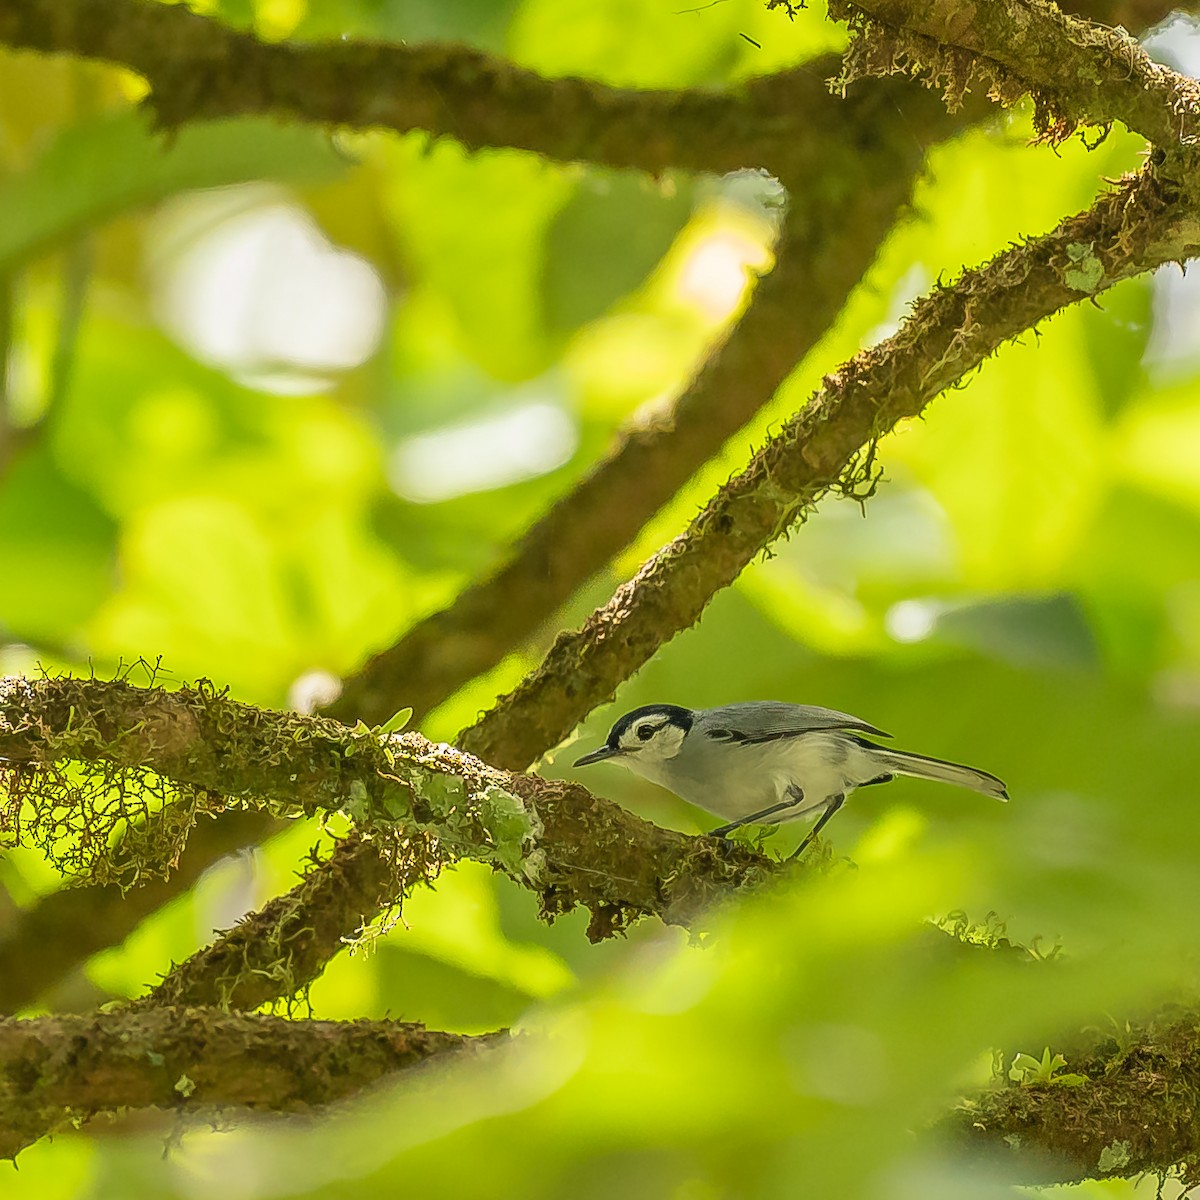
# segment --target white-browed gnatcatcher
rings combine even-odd
[[[877,745],[866,737],[884,738],[891,735],[853,716],[826,708],[777,702],[748,702],[697,710],[666,704],[645,705],[624,715],[613,726],[604,746],[576,760],[575,767],[609,759],[664,787],[685,800],[729,822],[711,833],[720,836],[751,823],[775,824],[818,814],[817,822],[791,857],[799,855],[834,815],[854,788],[891,781],[898,774],[961,786],[1006,802],[1008,795],[1001,779],[971,767]]]

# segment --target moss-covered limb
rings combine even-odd
[[[17,48],[95,58],[129,67],[148,79],[148,101],[165,127],[189,120],[266,112],[312,122],[361,128],[419,129],[451,137],[472,148],[503,146],[528,150],[563,161],[583,160],[659,173],[673,168],[724,171],[768,162],[765,146],[786,147],[816,127],[805,107],[819,92],[821,81],[796,70],[732,92],[633,91],[577,79],[547,79],[503,59],[462,46],[438,43],[386,44],[350,40],[324,43],[266,43],[178,5],[165,5],[146,0],[4,0],[0,5],[0,41]]]
[[[225,1107],[274,1112],[306,1111],[343,1099],[384,1078],[447,1053],[476,1049],[492,1040],[427,1030],[420,1025],[393,1021],[293,1021],[271,1016],[225,1014],[209,1009],[164,1008],[152,1010],[0,1020],[0,1158],[10,1158],[39,1137],[99,1114],[142,1108],[203,1112]]]
[[[570,783],[544,781],[532,776],[513,776],[511,785],[534,816],[539,831],[515,879],[538,894],[544,916],[554,917],[582,904],[592,913],[587,933],[594,942],[614,935],[642,916],[655,916],[667,923],[692,927],[714,903],[755,882],[768,878],[775,867],[742,847],[720,850],[716,842],[688,837],[656,827]],[[383,839],[365,840],[357,836],[341,841],[328,861],[309,871],[289,893],[272,901],[171,971],[142,1004],[213,1004],[246,1010],[289,996],[311,983],[362,927],[436,869],[439,861],[434,847],[422,847],[419,854]]]
[[[95,953],[122,942],[145,917],[193,885],[204,870],[223,857],[262,841],[281,824],[261,811],[230,811],[217,820],[202,820],[192,832],[186,848],[170,878],[148,878],[141,887],[126,892],[117,884],[91,888],[65,888],[49,895],[16,916],[0,937],[0,1014],[10,1014],[32,1005],[50,988]]]
[[[849,20],[857,35],[848,56],[845,79],[891,72],[929,73],[931,82],[945,81],[949,98],[958,98],[974,70],[991,79],[996,98],[1011,103],[1027,90],[1037,100],[1041,124],[1055,136],[1065,136],[1079,123],[1107,124],[1117,120],[1165,150],[1194,144],[1200,131],[1200,84],[1152,61],[1135,39],[1122,29],[1112,29],[1066,14],[1048,0],[980,0],[964,5],[958,0],[839,0],[829,8],[832,17]]]
[[[1085,1082],[1015,1084],[983,1093],[963,1103],[938,1124],[937,1133],[970,1151],[974,1160],[991,1160],[1006,1174],[1030,1183],[1072,1182],[1087,1179],[1137,1176],[1147,1172],[1165,1173],[1181,1167],[1186,1185],[1200,1182],[1200,1011],[1166,1012],[1145,1026],[1126,1028],[1075,1046],[1062,1047],[1070,1074],[1085,1077]]]
[[[417,882],[430,878],[439,866],[436,856],[427,845],[414,854],[412,846],[390,842],[384,845],[354,837],[342,843],[320,870],[309,871],[291,891],[271,901],[169,972],[138,1006],[201,1006],[214,1004],[224,1009],[250,1011],[268,1003],[295,995],[319,977],[327,961],[382,910],[399,901]]]
[[[655,916],[667,923],[693,927],[710,906],[741,888],[770,877],[774,866],[741,846],[722,849],[714,841],[689,837],[657,827],[571,783],[519,775],[509,777],[511,787],[533,816],[537,832],[526,852],[522,871],[508,873],[538,894],[544,915],[552,918],[582,904],[592,913],[587,934],[595,941],[615,935],[642,916]],[[368,840],[355,836],[341,842],[327,861],[307,873],[290,892],[270,903],[174,969],[143,1003],[214,1003],[245,1010],[291,995],[313,981],[361,927],[437,868],[437,848],[428,846],[417,853],[384,839]]]
[[[207,682],[170,692],[113,681],[64,677],[34,681],[16,677],[0,680],[0,840],[42,846],[60,867],[89,873],[93,881],[126,880],[165,866],[178,854],[196,817],[237,803],[287,817],[344,811],[362,828],[388,834],[399,824],[409,833],[430,832],[444,857],[468,852],[518,871],[525,846],[534,844],[535,818],[515,795],[512,776],[412,734],[387,737],[362,725],[353,729],[327,718],[265,710],[237,702]]]
[[[197,815],[221,811],[232,801],[287,816],[348,809],[367,824],[403,815],[433,816],[419,794],[438,766],[427,762],[417,769],[366,727],[354,731],[330,720],[271,712],[238,703],[206,682],[173,692],[135,687],[125,682],[67,678],[32,681],[15,677],[0,681],[0,838],[42,845],[61,868],[90,876],[93,882],[127,881],[155,870],[162,872],[177,858]]]
[[[1167,187],[1147,171],[1123,181],[1087,211],[1065,221],[1050,234],[1015,247],[920,300],[897,334],[834,370],[807,406],[756,454],[747,468],[719,491],[684,533],[659,551],[577,630],[560,635],[540,666],[460,737],[460,746],[488,760],[525,764],[561,740],[589,711],[604,701],[666,641],[695,622],[715,592],[730,583],[764,546],[783,534],[827,491],[859,494],[872,488],[876,440],[902,420],[919,414],[939,393],[963,379],[1003,343],[1068,304],[1090,296],[1127,277],[1200,252],[1200,226],[1193,199]]]
[[[167,693],[116,681],[59,678],[0,680],[0,754],[4,774],[5,834],[63,853],[113,869],[114,862],[132,872],[176,845],[176,821],[164,832],[157,830],[155,812],[131,811],[145,770],[191,797],[191,812],[221,807],[231,797],[284,814],[347,811],[375,843],[395,883],[420,877],[463,855],[490,862],[540,894],[547,912],[563,912],[581,902],[593,910],[597,931],[619,926],[643,914],[683,923],[710,899],[762,874],[766,860],[743,851],[714,856],[712,844],[657,828],[577,785],[499,771],[473,757],[409,733],[385,739],[364,727],[352,730],[329,719],[271,712],[233,701],[207,684]],[[353,933],[361,913],[379,909],[376,876],[368,876],[363,899],[349,903],[350,887],[334,879],[321,896],[342,899],[337,938]],[[91,765],[107,786],[125,785],[120,804],[87,788],[82,808],[77,795]],[[317,919],[306,905],[296,936]],[[298,952],[304,946],[290,936],[274,943]],[[322,871],[335,876],[342,860],[337,855]],[[116,853],[107,844],[125,832]],[[190,811],[182,802],[169,811]]]
[[[926,146],[963,126],[965,117],[948,117],[943,106],[925,92],[877,88],[846,107],[828,98],[820,129],[802,141],[806,157],[819,148],[822,161],[788,178],[789,208],[780,237],[775,270],[760,285],[746,314],[669,411],[625,427],[610,453],[524,535],[499,570],[463,591],[450,606],[421,622],[345,682],[343,693],[326,713],[341,719],[381,722],[403,704],[414,707],[418,718],[474,677],[490,669],[529,637],[592,575],[630,542],[649,517],[765,403],[827,328],[862,275],[908,197]],[[526,763],[506,758],[505,765],[522,768]]]

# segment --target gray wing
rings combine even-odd
[[[697,720],[698,730],[712,740],[736,743],[758,743],[789,738],[819,730],[845,729],[885,738],[891,735],[854,716],[819,706],[799,705],[780,702],[747,702],[703,710]]]

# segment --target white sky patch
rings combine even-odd
[[[680,299],[695,306],[709,319],[715,322],[726,320],[737,311],[754,275],[766,269],[770,262],[770,252],[762,241],[734,230],[721,230],[699,240],[690,250],[680,270],[677,289]]]
[[[1186,273],[1172,262],[1158,268],[1153,277],[1153,328],[1145,353],[1145,364],[1150,370],[1168,376],[1186,373],[1200,365],[1200,271],[1193,265]]]
[[[867,346],[875,345],[896,333],[911,310],[912,304],[928,290],[932,282],[927,269],[922,263],[914,263],[897,281],[889,298],[887,312],[882,322],[869,331],[862,340],[862,345]]]
[[[1169,376],[1195,369],[1200,363],[1200,272],[1193,268],[1185,273],[1175,264],[1166,264],[1154,273],[1154,326],[1145,357],[1147,367]],[[1189,14],[1177,12],[1171,15],[1144,38],[1141,44],[1152,58],[1188,76],[1200,79],[1200,20]]]
[[[885,627],[888,634],[897,642],[907,644],[923,641],[932,634],[944,608],[937,600],[909,599],[895,603],[885,615]]]
[[[469,493],[491,490],[542,475],[568,462],[579,444],[575,420],[558,405],[544,401],[526,403],[469,423],[455,425],[409,437],[397,446],[390,461],[389,479],[396,494],[417,503],[435,503]]]
[[[298,393],[323,390],[338,373],[357,367],[374,353],[383,332],[388,296],[374,268],[360,256],[332,245],[309,214],[276,189],[252,185],[184,196],[166,205],[155,222],[150,274],[156,309],[164,328],[197,359],[224,370],[242,382],[269,392]]]
[[[294,680],[289,688],[288,703],[290,708],[300,713],[311,714],[336,700],[342,691],[342,681],[335,675],[325,670],[315,669],[303,673]]]
[[[1142,46],[1153,59],[1193,78],[1200,78],[1200,20],[1191,14],[1176,12],[1150,31],[1142,41]]]

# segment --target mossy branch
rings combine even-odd
[[[1010,104],[1028,91],[1037,104],[1040,129],[1052,140],[1061,140],[1082,123],[1106,125],[1118,120],[1167,152],[1183,149],[1192,162],[1200,132],[1200,83],[1153,62],[1131,34],[1066,14],[1049,0],[978,0],[964,5],[955,0],[838,0],[830,6],[830,16],[849,21],[854,34],[841,81],[895,72],[925,76],[928,84],[944,84],[948,101],[957,102],[975,75],[990,79],[993,98]]]
[[[970,1149],[973,1160],[992,1163],[997,1171],[1027,1183],[1057,1183],[1180,1171],[1185,1187],[1200,1183],[1200,1011],[1175,1009],[1163,1012],[1147,1024],[1116,1029],[1064,1048],[1070,1074],[1085,1081],[1069,1087],[1053,1083],[1017,1084],[988,1091],[964,1102],[938,1123],[937,1132],[956,1145]]]
[[[624,89],[576,78],[548,79],[502,58],[460,45],[440,43],[389,44],[348,39],[318,43],[268,43],[180,6],[141,0],[4,0],[0,5],[0,41],[12,47],[98,59],[132,68],[146,79],[151,89],[146,101],[166,129],[191,120],[265,113],[333,126],[425,131],[435,136],[448,136],[473,149],[500,146],[526,150],[561,161],[587,161],[659,174],[670,170],[731,171],[746,165],[769,165],[794,154],[820,122],[809,109],[820,82],[800,69],[764,78],[727,92]]]
[[[266,1015],[224,1014],[211,1009],[164,1008],[145,1011],[0,1020],[0,1158],[10,1158],[48,1132],[70,1127],[99,1114],[150,1108],[198,1114],[231,1107],[262,1112],[307,1112],[344,1098],[384,1078],[449,1053],[476,1050],[494,1040],[426,1030],[418,1024],[392,1021],[293,1021]]]
[[[105,879],[120,867],[131,882],[142,870],[157,869],[178,844],[179,802],[162,810],[173,814],[165,829],[137,791],[147,772],[187,796],[192,812],[212,811],[234,802],[288,816],[346,812],[390,865],[392,888],[464,856],[491,863],[537,893],[548,916],[586,904],[596,929],[609,933],[644,914],[687,925],[715,898],[763,874],[767,861],[744,850],[721,854],[717,843],[662,830],[575,784],[498,771],[475,758],[412,734],[384,736],[363,726],[352,730],[329,719],[268,711],[238,703],[206,683],[172,692],[112,681],[60,678],[35,681],[14,678],[0,681],[0,752],[4,835],[11,841],[34,842],[62,861],[98,868]]]

